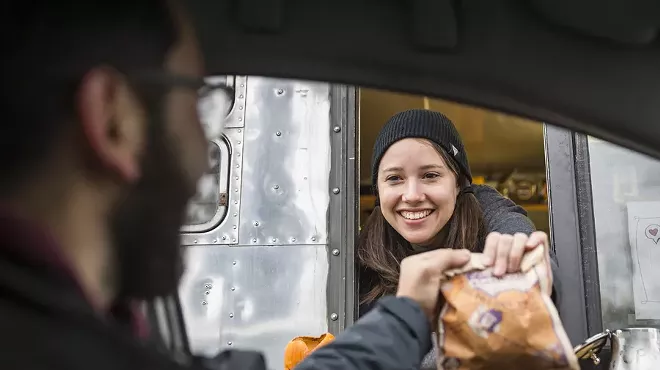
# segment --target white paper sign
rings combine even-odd
[[[633,280],[633,287],[635,314],[636,320],[660,320],[660,202],[629,202],[627,206],[629,227],[629,237],[631,249]]]

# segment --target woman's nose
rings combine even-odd
[[[419,202],[423,201],[424,197],[422,190],[416,182],[412,181],[407,184],[405,191],[403,195],[403,201],[412,203]]]

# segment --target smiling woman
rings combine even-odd
[[[398,267],[401,260],[411,254],[431,249],[443,248],[466,249],[477,252],[484,251],[485,235],[487,231],[519,232],[529,234],[533,229],[522,214],[513,213],[524,221],[507,230],[497,230],[485,226],[482,206],[486,206],[504,198],[495,191],[483,192],[480,186],[472,186],[472,176],[462,140],[453,123],[443,114],[429,110],[413,109],[396,114],[387,122],[378,135],[374,146],[372,164],[372,176],[378,204],[366,222],[360,236],[357,252],[361,268],[360,287],[360,314],[364,314],[375,300],[384,295],[395,293],[398,282]],[[482,204],[474,193],[478,188]],[[502,211],[506,212],[506,207],[500,206]]]
[[[533,228],[525,216],[509,207],[512,203],[493,189],[483,185],[472,185],[473,178],[464,144],[453,122],[442,113],[423,109],[413,109],[398,113],[389,119],[376,138],[373,153],[371,173],[377,204],[365,224],[360,235],[357,250],[360,275],[360,316],[368,312],[380,297],[396,293],[401,261],[411,255],[438,248],[465,249],[474,252],[482,252],[491,258],[495,274],[518,271],[519,266],[515,263],[516,245],[523,246]],[[421,368],[434,368],[436,355],[432,352],[424,360]],[[499,232],[518,235],[504,236],[494,233],[486,238],[487,232]]]

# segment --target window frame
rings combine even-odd
[[[222,137],[210,141],[208,145],[214,145],[218,147],[220,155],[218,163],[219,171],[217,175],[219,199],[216,208],[214,216],[207,222],[198,224],[184,224],[180,229],[180,233],[202,233],[212,230],[226,219],[228,213],[229,191],[229,182],[231,174],[231,150],[230,145],[226,137],[223,134]],[[224,195],[224,201],[221,199]]]
[[[558,309],[571,343],[576,346],[593,335],[603,332],[598,265],[588,144],[586,135],[555,126],[545,124],[544,129],[550,218],[551,244],[556,254],[559,267],[559,275],[554,277],[561,286],[561,298]]]

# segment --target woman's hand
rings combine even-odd
[[[531,250],[540,245],[546,245],[546,254],[548,251],[548,237],[545,232],[537,231],[528,236],[522,233],[517,233],[514,235],[501,234],[497,232],[492,232],[487,236],[484,250],[484,254],[488,257],[491,266],[493,266],[493,275],[498,277],[503,275],[508,272],[511,273],[520,271],[520,265],[523,254],[527,251]]]

